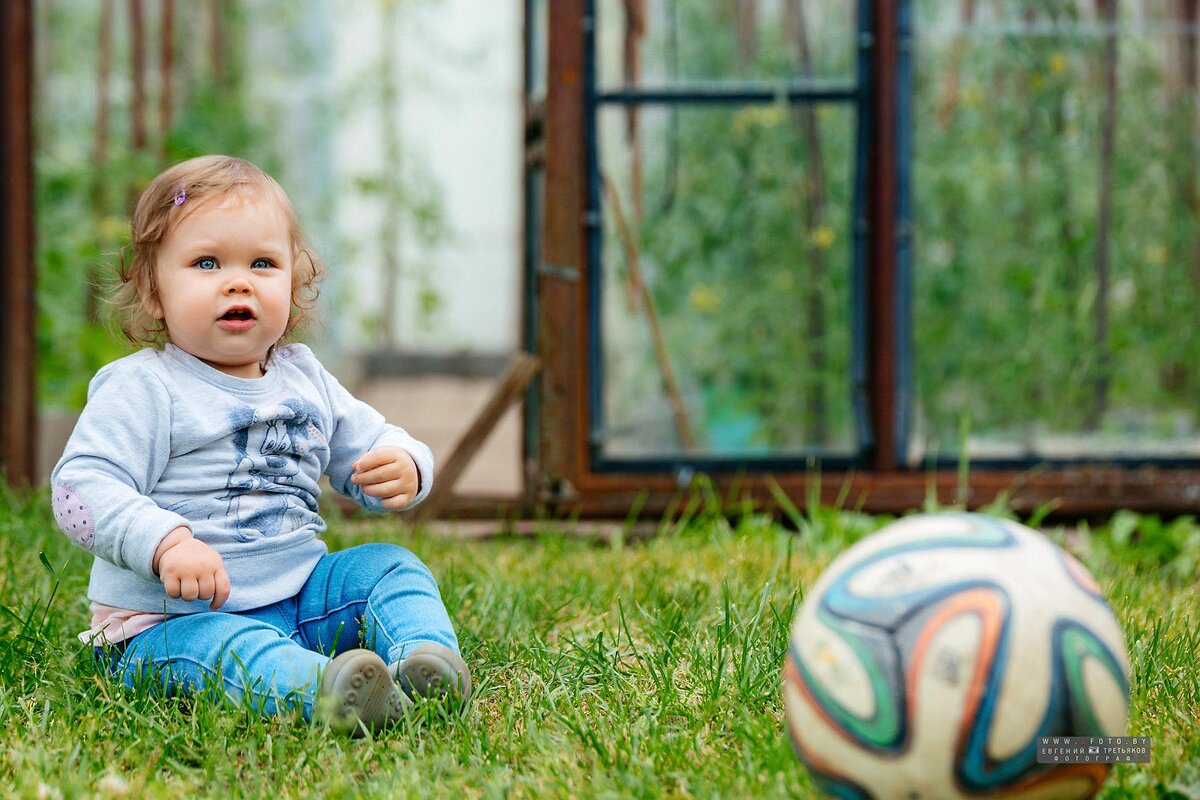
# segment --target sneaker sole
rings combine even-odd
[[[364,727],[373,732],[394,724],[400,720],[411,703],[398,688],[388,673],[387,666],[379,656],[372,651],[359,649],[345,652],[334,658],[327,667],[321,683],[321,696],[334,698],[334,704],[330,711],[330,725],[354,736],[362,735]]]
[[[469,699],[473,687],[469,669],[459,655],[444,645],[426,644],[414,648],[397,666],[396,682],[409,697],[431,697],[446,694],[455,694],[464,700]]]

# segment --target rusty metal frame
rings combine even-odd
[[[770,505],[776,485],[793,498],[819,497],[820,502],[893,513],[913,509],[930,500],[978,507],[1002,498],[1017,512],[1048,508],[1064,515],[1102,514],[1120,507],[1173,514],[1200,511],[1200,470],[1151,464],[1077,463],[1041,466],[1002,466],[968,471],[965,482],[956,468],[912,469],[903,464],[909,412],[908,337],[910,311],[906,275],[910,231],[901,154],[909,147],[908,100],[901,92],[903,70],[908,69],[911,21],[901,0],[864,0],[872,18],[873,66],[868,78],[870,134],[867,189],[867,247],[863,277],[868,304],[864,326],[868,346],[863,371],[870,436],[863,469],[820,473],[810,470],[774,474],[718,472],[709,475],[723,496]],[[626,516],[632,507],[654,514],[670,508],[684,488],[675,474],[596,471],[590,450],[588,404],[588,277],[591,269],[587,246],[587,172],[585,95],[589,88],[585,54],[586,0],[555,0],[550,5],[549,75],[540,156],[545,167],[545,213],[535,285],[537,346],[545,368],[539,389],[532,492],[538,501],[557,513],[593,516]]]
[[[33,81],[33,0],[8,0],[0,5],[0,41],[4,42],[3,69],[0,79],[0,468],[10,485],[31,485],[35,482],[36,456],[35,347],[35,282],[32,103]]]

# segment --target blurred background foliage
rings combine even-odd
[[[38,394],[41,407],[68,411],[82,408],[89,380],[99,367],[129,351],[107,301],[127,242],[129,213],[142,186],[166,166],[203,153],[223,153],[247,158],[267,170],[287,189],[311,240],[331,267],[343,259],[360,258],[365,242],[339,230],[336,204],[354,196],[381,210],[373,236],[381,240],[385,296],[403,278],[412,278],[428,316],[436,313],[439,298],[428,283],[428,271],[402,262],[396,231],[403,227],[413,241],[425,247],[449,236],[436,179],[409,148],[395,122],[403,89],[393,79],[401,45],[396,34],[406,14],[437,5],[441,0],[362,0],[358,7],[381,20],[375,37],[358,45],[369,55],[357,58],[351,75],[338,75],[334,55],[338,3],[325,0],[40,0],[35,5],[35,171],[38,289]],[[352,122],[360,132],[364,122],[371,131],[383,126],[383,151],[347,176],[335,173],[337,134]],[[351,333],[373,347],[393,342],[391,317],[375,307],[356,310]],[[324,282],[321,303],[325,318],[346,305],[350,279],[333,268]],[[309,334],[329,338],[337,333],[324,325]]]
[[[249,158],[275,174],[282,174],[281,139],[273,134],[280,124],[281,107],[251,101],[246,89],[248,57],[265,55],[263,49],[247,46],[249,5],[231,2],[171,3],[53,0],[36,6],[36,217],[38,237],[38,401],[44,406],[73,409],[83,407],[88,381],[100,366],[129,351],[107,301],[129,236],[128,214],[142,186],[168,164],[204,153],[221,152]],[[269,11],[290,46],[271,49],[270,58],[297,69],[307,57],[298,6],[277,2],[268,10],[259,2],[257,12]]]

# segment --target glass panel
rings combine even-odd
[[[857,451],[850,411],[850,220],[855,113],[847,106],[801,107],[774,106],[644,108],[634,118],[626,108],[606,107],[599,113],[600,167],[608,190],[604,205],[601,346],[603,361],[601,454],[610,459],[675,456],[778,457],[817,451],[851,455]],[[630,147],[631,120],[635,122],[637,147]]]
[[[1197,31],[1170,17],[1177,4],[1121,3],[1115,26],[1097,18],[1094,3],[945,2],[919,1],[914,185],[917,411],[912,461],[967,452],[978,459],[1104,456],[1200,456],[1200,330],[1193,322],[1200,299],[1200,175],[1197,171]]]
[[[597,0],[597,83],[603,91],[629,85],[662,86],[683,81],[727,79],[788,80],[805,74],[824,79],[855,77],[857,3],[839,0],[735,0],[715,3],[711,0]],[[636,13],[639,8],[644,10],[641,20]],[[796,66],[808,62],[808,68]]]
[[[535,103],[542,101],[545,97],[547,89],[549,20],[548,16],[549,0],[526,0],[525,40],[526,52],[526,89],[528,102]]]

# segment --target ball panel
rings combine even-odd
[[[804,665],[809,674],[808,682],[827,691],[828,697],[822,704],[836,704],[852,717],[867,718],[874,716],[877,705],[876,693],[871,674],[860,653],[848,640],[848,633],[841,628],[846,622],[835,618],[828,622],[819,614],[816,619],[811,621],[799,636],[794,631],[791,639],[796,663]]]
[[[1008,746],[1014,738],[1010,730],[1007,739],[999,735],[997,728],[999,701],[1006,696],[996,688],[1006,683],[1021,687],[1026,679],[1021,664],[1006,665],[1007,654],[1001,654],[971,729],[966,748],[958,757],[958,775],[962,785],[971,791],[982,792],[998,786],[1019,784],[1023,775],[1031,776],[1052,771],[1053,765],[1037,764],[1038,737],[1047,736],[1093,736],[1107,734],[1096,723],[1091,704],[1085,696],[1081,666],[1082,655],[1108,658],[1113,670],[1120,672],[1115,660],[1100,641],[1076,623],[1061,619],[1054,625],[1050,640],[1048,690],[1044,704],[1019,703],[1037,723],[1016,748]],[[1127,686],[1121,696],[1121,708],[1127,707]],[[1028,697],[1042,698],[1043,692],[1029,692]],[[1082,702],[1089,718],[1076,707]],[[997,739],[1006,745],[1004,749],[997,748]]]
[[[1122,735],[1127,725],[1127,699],[1129,692],[1128,681],[1117,659],[1106,644],[1090,630],[1074,623],[1063,623],[1059,632],[1058,649],[1062,660],[1070,703],[1072,730],[1081,731],[1073,735],[1094,736]]]
[[[791,658],[809,700],[828,721],[830,725],[864,746],[877,749],[894,749],[902,745],[903,737],[903,688],[899,680],[898,658],[885,632],[858,625],[851,621],[821,616],[827,630],[833,630],[847,647],[820,652],[815,663],[793,646]],[[864,698],[848,705],[840,701],[838,688],[843,676],[857,674],[867,679],[860,686],[870,692],[869,702]],[[855,713],[863,709],[869,709],[868,713]]]
[[[1107,609],[1107,604],[1103,597],[1099,586],[1094,579],[1076,559],[1064,550],[1055,548],[1063,566],[1064,571],[1078,588],[1101,602]]]
[[[899,555],[910,551],[936,549],[932,539],[939,540],[936,546],[993,549],[1014,545],[1016,541],[1011,532],[1001,524],[992,524],[982,530],[975,526],[971,514],[934,514],[910,517],[893,523],[855,544],[833,560],[810,590],[809,597],[821,595],[849,566],[874,563],[874,556],[887,556],[889,550]],[[1000,523],[989,519],[989,523]]]
[[[835,797],[860,798],[874,798],[879,796],[870,786],[870,777],[887,768],[888,762],[878,756],[876,752],[864,749],[854,740],[838,730],[834,722],[815,705],[812,697],[794,662],[789,658],[785,670],[784,690],[785,714],[794,751],[805,764],[814,780],[823,791]]]

